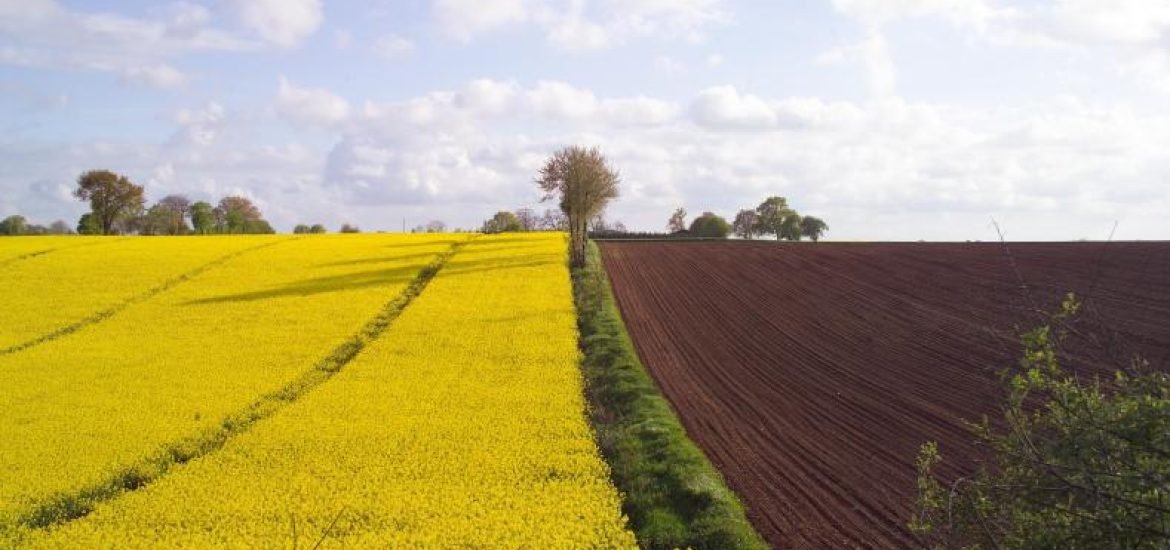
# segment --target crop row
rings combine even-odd
[[[0,359],[0,464],[0,536],[28,521],[29,514],[48,502],[69,502],[70,498],[106,484],[170,444],[213,429],[263,395],[286,386],[353,334],[409,283],[421,268],[453,243],[452,238],[367,235],[302,239],[257,249],[207,271],[189,284],[181,284],[78,332]],[[193,264],[228,249],[257,245],[258,241],[242,237],[239,244],[222,241],[218,251],[201,239],[137,239],[84,249],[112,256],[138,254],[172,266],[170,258]],[[66,304],[71,294],[84,301],[90,285],[75,291],[71,274],[41,281],[40,296]],[[60,252],[42,259],[74,258],[77,263],[59,265],[66,272],[81,271],[114,286],[95,259]]]
[[[182,466],[158,482],[99,506],[91,515],[58,529],[33,535],[26,543],[32,547],[162,547],[215,546],[310,547],[323,539],[353,547],[493,547],[526,548],[632,547],[634,542],[585,417],[575,324],[561,234],[475,239],[454,256],[381,338],[376,339],[336,377],[213,453]]]

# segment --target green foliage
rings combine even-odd
[[[308,234],[310,231],[310,227],[305,224],[297,224],[293,230],[293,234]]]
[[[802,218],[794,211],[785,217],[781,225],[780,233],[777,237],[791,241],[799,241],[802,237],[801,226]]]
[[[211,234],[216,232],[216,217],[214,209],[211,204],[203,201],[199,201],[191,205],[190,210],[190,215],[193,231],[197,234]]]
[[[689,229],[689,233],[694,237],[707,238],[726,238],[730,231],[730,226],[725,219],[711,212],[705,212],[693,221]]]
[[[14,236],[26,234],[28,229],[27,221],[25,217],[20,215],[11,215],[0,222],[0,235],[5,235]]]
[[[767,545],[749,523],[737,498],[725,485],[723,479],[688,436],[671,407],[640,362],[624,326],[596,247],[589,245],[587,266],[573,270],[573,289],[584,356],[582,367],[586,382],[591,421],[598,438],[598,444],[612,470],[613,482],[623,494],[623,512],[628,516],[641,548],[764,549]]]
[[[785,238],[791,240],[794,235],[799,239],[799,218],[795,210],[789,207],[786,198],[777,196],[767,197],[756,209],[755,226],[755,233],[763,235],[775,235],[778,240]],[[792,218],[796,218],[796,230],[794,234]]]
[[[359,233],[361,232],[360,228],[355,225],[350,224],[346,223],[339,228],[339,233]]]
[[[485,221],[482,226],[481,232],[486,233],[517,232],[523,230],[523,226],[520,220],[514,213],[505,211],[499,211],[491,218]]]
[[[323,234],[327,232],[327,230],[324,225],[320,224],[313,224],[309,229],[309,233],[314,234]]]
[[[917,511],[909,526],[934,548],[1109,549],[1170,549],[1170,409],[1170,374],[1149,369],[1148,363],[1136,359],[1117,371],[1109,383],[1083,381],[1061,369],[1059,346],[1076,327],[1072,322],[1080,306],[1071,293],[1049,323],[1023,334],[1024,355],[1017,368],[1005,374],[1009,392],[1004,414],[1006,431],[997,432],[986,419],[973,426],[976,436],[994,452],[990,463],[974,475],[944,487],[932,474],[942,458],[934,442],[925,444],[920,452]]]
[[[76,230],[78,234],[85,235],[100,235],[101,231],[96,219],[92,213],[84,213],[79,219]]]
[[[822,220],[813,216],[805,216],[800,219],[800,234],[816,242],[820,240],[819,239],[830,227]]]
[[[73,193],[76,198],[90,203],[93,223],[100,234],[114,234],[120,231],[119,225],[125,225],[120,229],[124,230],[142,215],[145,202],[143,187],[134,184],[126,177],[107,170],[92,170],[82,174],[78,180],[78,187]]]

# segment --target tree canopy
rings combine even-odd
[[[803,216],[800,222],[800,229],[801,235],[810,239],[816,243],[819,239],[830,227],[822,220],[813,216]]]
[[[123,230],[141,216],[145,202],[143,187],[134,184],[126,177],[107,170],[93,170],[83,173],[78,180],[78,187],[73,194],[79,199],[90,203],[93,224],[99,234],[115,234],[119,229],[119,224],[123,225]]]
[[[618,196],[620,177],[616,169],[612,168],[598,148],[587,148],[579,146],[569,146],[555,152],[541,169],[536,182],[544,194],[542,201],[558,198],[561,211],[566,215],[570,236],[570,259],[573,266],[581,267],[585,265],[588,224],[602,214],[609,201]]]
[[[755,236],[758,216],[755,210],[749,209],[743,209],[737,213],[732,223],[732,229],[734,234],[738,237],[745,239],[751,239]]]
[[[693,220],[689,229],[691,236],[705,238],[726,238],[730,231],[730,227],[727,221],[723,218],[711,212],[705,212]]]
[[[20,215],[11,215],[0,222],[0,235],[12,235],[12,236],[25,234],[27,230],[27,221],[25,217]]]
[[[494,215],[483,223],[481,230],[484,233],[492,233],[513,232],[525,230],[520,220],[514,213],[506,211],[499,211]]]

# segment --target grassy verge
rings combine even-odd
[[[591,420],[602,452],[611,469],[614,483],[623,494],[623,512],[628,516],[641,548],[753,549],[769,547],[747,521],[743,507],[699,448],[689,439],[671,407],[641,363],[624,325],[595,244],[589,243],[587,268],[572,270],[573,286],[584,359],[583,364]]]

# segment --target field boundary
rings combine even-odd
[[[218,426],[210,428],[199,434],[165,445],[161,452],[125,467],[108,479],[77,491],[48,498],[17,519],[15,526],[30,529],[44,529],[58,526],[85,517],[100,503],[111,500],[127,492],[139,489],[161,478],[174,468],[214,452],[258,422],[271,416],[336,375],[371,342],[383,334],[453,256],[474,238],[470,238],[453,244],[420,269],[410,283],[359,330],[336,347],[327,355],[280,389],[262,395],[245,408],[224,418]]]
[[[696,444],[688,437],[676,414],[641,362],[624,325],[596,244],[589,242],[586,267],[572,269],[572,285],[578,317],[582,363],[591,424],[597,435],[598,445],[611,470],[612,480],[622,494],[622,507],[642,548],[680,548],[765,549],[769,547],[748,521],[741,503]]]
[[[227,254],[166,280],[162,283],[139,294],[131,296],[118,303],[79,320],[32,339],[0,350],[0,356],[13,354],[66,336],[106,320],[120,312],[136,304],[143,302],[198,276],[209,270],[224,264],[238,257],[258,250],[301,238],[293,237],[264,243]]]

